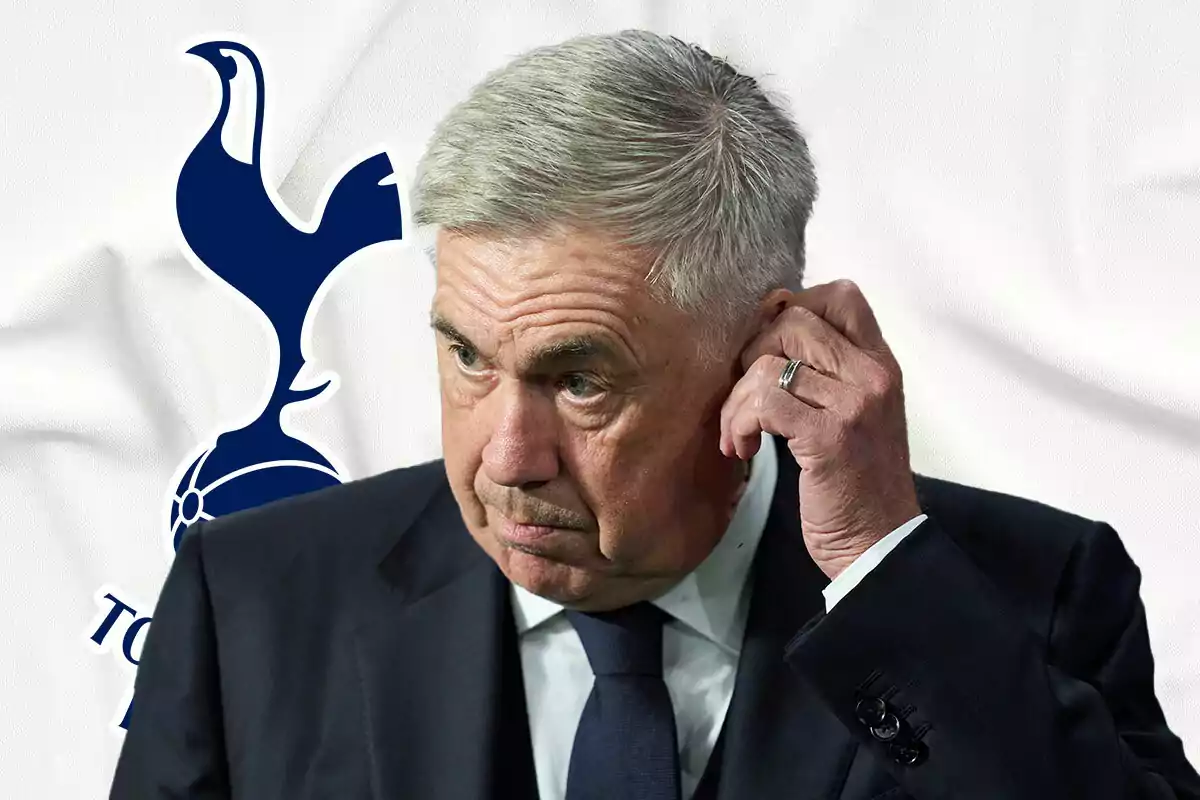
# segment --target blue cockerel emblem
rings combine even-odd
[[[314,297],[331,272],[344,260],[366,246],[401,238],[401,210],[397,188],[383,181],[392,177],[392,162],[381,152],[360,162],[343,175],[329,195],[317,227],[308,233],[288,221],[266,190],[260,166],[265,89],[261,63],[249,47],[234,41],[209,41],[186,51],[207,61],[220,77],[222,96],[217,115],[185,161],[177,181],[176,206],[180,228],[189,248],[202,263],[260,309],[273,326],[278,342],[278,367],[266,406],[252,423],[223,433],[184,469],[170,500],[170,534],[174,550],[189,524],[341,482],[343,478],[322,452],[282,430],[280,415],[286,405],[314,398],[328,388],[329,382],[299,390],[292,388],[304,364],[300,334]],[[240,53],[253,71],[255,107],[250,163],[234,158],[221,139],[231,111],[231,86],[240,66],[231,53]]]

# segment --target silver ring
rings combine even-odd
[[[785,391],[790,391],[790,384],[798,368],[802,366],[810,367],[812,366],[801,360],[795,359],[790,359],[785,366],[778,380],[778,386]]]

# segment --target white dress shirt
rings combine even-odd
[[[749,479],[724,536],[703,563],[665,594],[652,602],[672,616],[663,633],[664,677],[676,716],[683,796],[690,799],[702,776],[731,701],[750,599],[750,568],[766,522],[777,481],[778,463],[771,435],[764,433],[761,447],[752,460]],[[595,680],[580,639],[560,606],[513,584],[512,589],[536,776],[541,800],[564,800],[574,734]],[[823,591],[828,611],[925,518],[924,513],[889,534],[844,570]]]

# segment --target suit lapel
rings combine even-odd
[[[799,525],[798,487],[799,469],[783,438],[773,436],[779,463],[777,485],[764,534],[755,558],[751,603],[732,702],[723,727],[723,748],[718,798],[732,800],[749,797],[837,798],[858,745],[853,737],[800,678],[787,667],[783,655],[787,643],[805,624],[825,611],[822,590],[829,582],[807,553]]]
[[[379,563],[377,574],[370,576],[363,587],[355,643],[365,702],[365,716],[373,796],[379,800],[419,797],[425,800],[533,796],[532,762],[518,650],[507,585],[502,574],[468,534],[448,486],[443,484],[425,509]]]

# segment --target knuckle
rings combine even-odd
[[[846,278],[842,278],[834,281],[834,287],[837,295],[852,302],[856,302],[862,299],[863,295],[861,290],[857,283],[850,279]]]
[[[781,319],[792,325],[806,323],[818,315],[802,305],[790,305],[780,315]]]
[[[763,357],[754,363],[751,367],[748,373],[756,387],[770,387],[777,378],[778,371],[775,367],[775,359],[768,357]]]
[[[781,369],[782,367],[779,363],[780,359],[775,356],[765,356],[756,361],[752,367],[752,371],[757,378],[765,378],[770,376],[777,371],[777,367]]]
[[[863,381],[863,386],[871,396],[878,398],[883,398],[891,395],[899,386],[899,373],[890,365],[871,358],[865,359],[862,367]]]

